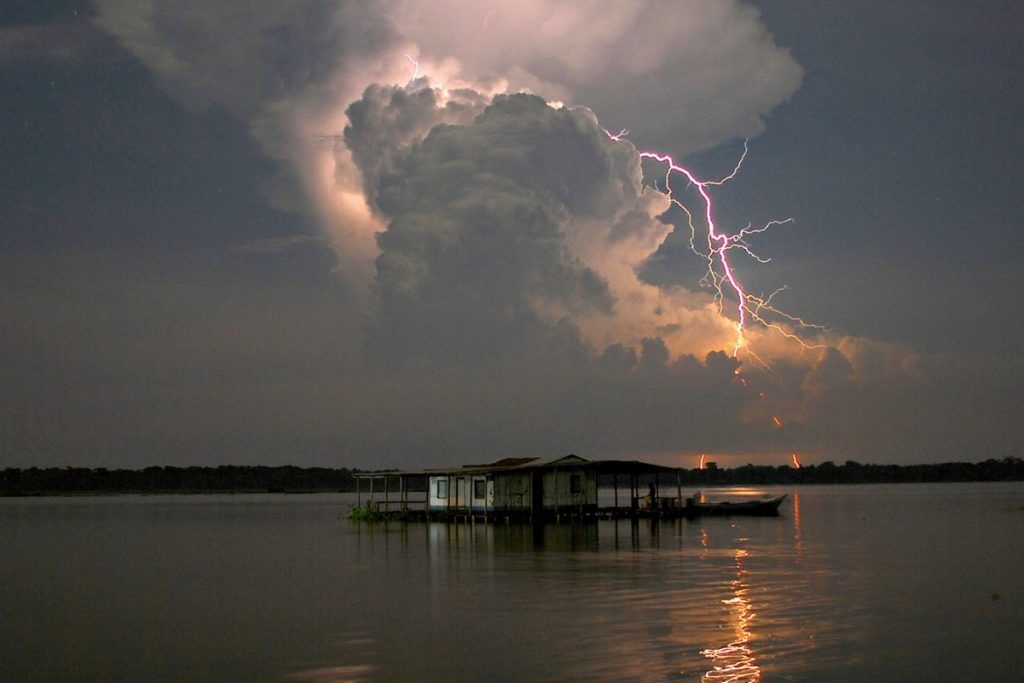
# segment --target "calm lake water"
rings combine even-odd
[[[1024,669],[1024,484],[1005,484],[763,488],[763,493],[789,492],[781,518],[730,518],[634,524],[627,520],[545,527],[423,524],[358,525],[339,517],[350,495],[269,495],[0,499],[0,678],[7,680],[247,680],[288,681],[404,680],[670,680],[713,681],[1022,680]]]

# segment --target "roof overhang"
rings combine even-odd
[[[354,477],[360,479],[379,478],[389,476],[409,477],[438,476],[474,476],[537,470],[566,469],[594,470],[600,474],[618,475],[635,474],[655,474],[680,472],[682,468],[674,468],[636,460],[589,460],[573,455],[545,459],[541,458],[525,459],[505,459],[489,465],[477,465],[443,468],[431,468],[420,470],[387,470],[353,473]]]

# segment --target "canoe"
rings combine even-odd
[[[734,515],[757,516],[778,516],[781,503],[786,499],[787,493],[769,500],[759,500],[732,502],[728,501],[718,502],[698,502],[688,497],[684,511],[685,516],[721,516]]]

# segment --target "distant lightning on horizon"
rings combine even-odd
[[[742,348],[757,362],[764,363],[747,347],[744,332],[750,319],[799,344],[803,348],[821,348],[821,344],[810,344],[778,323],[766,320],[762,312],[770,313],[800,329],[812,328],[823,332],[825,328],[784,312],[773,305],[773,298],[786,289],[785,285],[766,297],[755,296],[745,290],[728,257],[729,250],[739,249],[761,264],[770,260],[759,256],[751,249],[746,237],[763,233],[775,226],[790,223],[794,219],[772,220],[757,229],[751,224],[731,235],[721,232],[715,220],[713,198],[708,188],[722,185],[736,177],[749,151],[748,141],[744,140],[743,151],[731,173],[719,180],[701,181],[692,171],[676,162],[672,156],[666,153],[637,150],[639,158],[652,160],[665,165],[665,191],[672,203],[685,213],[690,231],[689,245],[692,252],[707,259],[707,273],[701,281],[715,290],[715,298],[721,313],[725,295],[724,288],[732,291],[736,301],[736,335],[732,356],[736,358]],[[682,175],[697,191],[703,202],[707,239],[707,252],[702,252],[696,245],[698,230],[692,211],[675,195],[672,185],[673,174]],[[619,142],[629,133],[625,128],[614,134],[605,129],[605,134],[613,141]],[[745,387],[750,386],[737,367],[733,378]],[[776,429],[782,428],[783,420],[774,414],[770,420]],[[801,467],[795,453],[791,459],[796,468]],[[699,467],[704,469],[706,457],[702,454]],[[759,391],[759,399],[765,399],[765,392]]]

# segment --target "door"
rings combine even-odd
[[[456,490],[455,507],[460,508],[467,507],[469,494],[470,494],[468,485],[469,481],[466,477],[458,477],[456,481]]]

